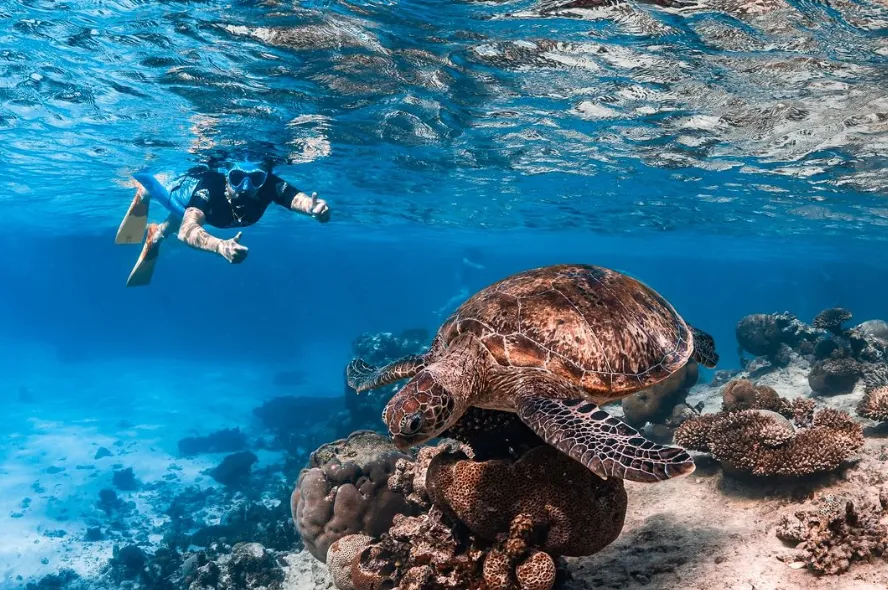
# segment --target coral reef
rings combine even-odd
[[[412,459],[397,450],[388,438],[371,431],[358,431],[348,437],[324,445],[311,454],[308,466],[300,473],[291,501],[293,519],[306,547],[318,560],[325,561],[329,547],[337,540],[347,535],[359,533],[377,537],[389,529],[395,514],[411,512],[411,508],[402,493],[389,489],[388,482],[399,459]]]
[[[852,318],[851,312],[843,308],[832,308],[821,311],[813,320],[811,325],[815,328],[829,331],[840,336],[843,333],[842,324]]]
[[[832,408],[815,409],[814,401],[805,399],[785,400],[767,389],[751,387],[748,382],[725,385],[723,393],[723,404],[728,410],[713,414],[705,414],[687,421],[678,428],[675,434],[675,443],[689,449],[708,453],[721,462],[725,470],[760,476],[802,476],[835,470],[863,446],[863,428],[846,413]]]
[[[729,411],[755,409],[770,410],[780,413],[788,405],[785,400],[782,400],[773,388],[762,385],[757,385],[746,379],[737,379],[726,384],[722,390],[722,411]]]
[[[249,451],[239,451],[239,452],[227,455],[219,465],[207,472],[213,479],[227,487],[237,488],[245,485],[250,476],[252,465],[258,461],[258,457],[253,453]]]
[[[453,453],[440,453],[430,462],[426,476],[426,490],[433,504],[452,514],[478,536],[493,542],[520,517],[525,519],[534,532],[534,546],[552,555],[576,556],[593,554],[614,540],[622,528],[627,502],[622,479],[602,480],[560,451],[546,445],[534,448],[516,461],[507,460],[473,461]]]
[[[836,575],[848,571],[854,561],[869,561],[875,557],[888,560],[888,526],[880,521],[888,509],[888,485],[882,489],[878,503],[860,499],[842,499],[829,496],[817,510],[795,512],[794,519],[784,516],[775,533],[783,541],[794,544],[798,553],[798,559],[816,574]]]
[[[339,590],[365,590],[375,588],[424,589],[550,590],[556,582],[557,569],[554,558],[595,554],[618,537],[625,520],[627,501],[622,479],[601,480],[574,460],[542,442],[524,426],[525,432],[505,413],[476,409],[469,417],[469,423],[453,430],[474,443],[472,447],[453,439],[420,449],[416,459],[401,457],[387,487],[409,499],[415,509],[413,515],[399,514],[392,519],[392,526],[382,534],[353,534],[341,537],[329,546],[325,559]],[[509,434],[512,444],[495,443],[483,455],[492,458],[479,460],[474,451],[480,441],[493,442],[491,437],[478,438],[486,426]]]
[[[852,358],[834,358],[816,362],[812,367],[808,377],[809,385],[814,392],[821,395],[835,395],[851,392],[862,375],[860,364]]]
[[[188,437],[179,440],[178,447],[180,456],[184,457],[196,455],[202,453],[229,453],[244,450],[247,445],[247,436],[238,428],[218,430],[206,436]]]
[[[811,390],[822,396],[842,395],[852,392],[862,377],[869,387],[888,385],[888,324],[880,320],[870,320],[846,330],[842,325],[851,319],[851,312],[842,308],[832,308],[820,312],[808,326],[789,313],[775,314],[755,314],[744,317],[737,325],[736,332],[741,349],[760,356],[750,361],[740,358],[749,377],[759,377],[777,368],[787,366],[798,355],[810,365],[808,380]]]
[[[888,386],[883,386],[867,390],[857,406],[856,410],[859,415],[879,422],[888,422]]]
[[[785,311],[779,314],[751,314],[741,319],[736,326],[735,331],[738,342],[741,348],[757,356],[774,356],[781,351],[783,345],[793,348],[798,348],[806,342],[811,342],[816,339],[818,331],[800,321],[797,317]]]

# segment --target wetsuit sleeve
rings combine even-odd
[[[269,174],[267,182],[269,182],[273,191],[273,201],[278,204],[289,209],[291,206],[295,197],[301,192],[298,188],[288,183],[281,178],[273,174]]]

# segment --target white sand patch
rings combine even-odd
[[[132,539],[148,551],[160,541],[170,518],[163,514],[172,499],[187,486],[221,487],[203,471],[218,465],[226,454],[207,454],[186,458],[178,457],[177,441],[185,436],[205,435],[221,428],[237,426],[251,435],[252,410],[265,400],[285,393],[271,385],[272,371],[259,365],[228,365],[195,371],[193,365],[179,361],[152,360],[143,364],[100,360],[87,363],[60,363],[51,349],[6,346],[4,350],[17,350],[17,355],[0,377],[0,392],[7,392],[6,418],[0,425],[0,510],[4,524],[0,534],[0,587],[18,587],[31,580],[69,567],[84,577],[95,575],[111,555],[115,541],[84,542],[88,527],[108,524],[109,518],[97,505],[101,488],[114,488],[121,502],[133,502],[135,516],[125,520],[133,523]],[[141,486],[138,491],[123,491],[111,485],[114,470],[131,467]],[[279,453],[259,450],[254,470],[283,460]],[[100,446],[109,449],[113,456],[94,459]],[[24,387],[33,401],[22,401],[19,391]]]

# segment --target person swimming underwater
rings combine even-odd
[[[222,229],[250,226],[259,221],[270,204],[275,203],[295,212],[311,216],[323,224],[330,220],[330,210],[326,202],[313,193],[309,196],[272,173],[271,167],[260,163],[247,162],[229,164],[223,168],[206,170],[196,175],[186,175],[165,186],[150,173],[142,172],[132,175],[140,186],[118,230],[115,244],[139,244],[145,234],[143,249],[126,283],[127,287],[148,285],[152,278],[161,243],[171,235],[176,234],[179,240],[193,248],[218,254],[233,264],[242,263],[248,253],[248,248],[239,243],[243,232],[239,232],[232,238],[224,240],[213,236],[204,229],[204,225]],[[159,201],[170,213],[166,220],[158,224],[146,224],[151,199]]]

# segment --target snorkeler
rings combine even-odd
[[[270,167],[257,163],[235,163],[221,169],[208,169],[196,175],[186,175],[165,186],[150,173],[142,172],[133,175],[140,186],[118,230],[115,244],[136,244],[141,242],[147,226],[147,233],[142,251],[127,281],[126,286],[142,286],[150,284],[162,240],[176,233],[179,240],[191,247],[220,255],[231,263],[240,263],[247,257],[248,248],[240,244],[241,232],[230,239],[225,240],[214,237],[203,228],[204,224],[221,229],[249,226],[259,221],[270,204],[276,203],[292,211],[311,216],[324,223],[330,220],[329,206],[314,193],[310,196],[270,172]],[[149,204],[152,198],[158,200],[171,214],[160,224],[147,224]]]

